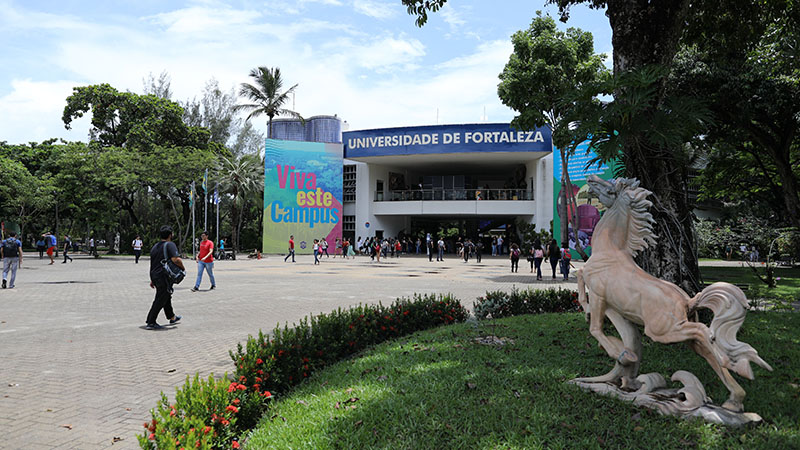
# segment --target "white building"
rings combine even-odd
[[[536,224],[536,229],[550,229],[553,212],[553,175],[552,142],[549,130],[545,128],[530,132],[516,131],[507,124],[465,124],[376,129],[344,132],[342,138],[344,149],[344,235],[352,237],[389,237],[434,232],[441,226],[458,227],[462,235],[474,237],[512,228],[517,220]]]

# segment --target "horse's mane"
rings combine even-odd
[[[615,182],[615,187],[618,193],[614,206],[626,209],[629,217],[628,222],[627,250],[632,257],[648,246],[655,245],[657,236],[653,233],[652,226],[655,222],[648,210],[653,205],[647,198],[652,192],[639,186],[639,181],[635,179],[618,178]]]

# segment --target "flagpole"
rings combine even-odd
[[[206,169],[204,178],[203,182],[204,194],[204,231],[207,231],[207,206],[208,200],[207,189],[208,169]]]
[[[216,214],[216,245],[219,246],[220,239],[219,224],[219,208],[220,200],[218,192],[218,185],[219,185],[218,181],[217,181],[215,189],[215,194],[214,198],[216,205],[217,209]]]
[[[191,210],[192,220],[192,235],[191,237],[192,241],[193,253],[192,257],[194,258],[197,253],[196,248],[195,235],[196,237],[195,230],[195,213],[194,215],[195,210],[194,206],[195,204],[194,200],[195,188],[195,181],[192,181],[192,200],[191,204],[192,206]]]

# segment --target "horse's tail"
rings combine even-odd
[[[734,285],[722,281],[709,286],[692,298],[689,304],[689,313],[698,308],[705,308],[711,310],[714,316],[710,326],[713,344],[719,348],[729,357],[730,361],[725,367],[748,379],[753,379],[753,373],[749,362],[753,362],[766,369],[772,371],[771,366],[758,356],[758,352],[748,344],[738,341],[736,335],[745,319],[748,308],[747,298],[741,289]]]
[[[575,271],[577,281],[577,285],[578,301],[580,305],[583,309],[586,315],[587,320],[588,322],[590,311],[591,313],[587,294],[585,286],[585,281],[583,275],[583,268],[582,268]]]

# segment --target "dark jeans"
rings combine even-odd
[[[138,250],[135,249],[134,251],[135,259],[135,263],[138,264],[142,252],[140,249]]]
[[[543,260],[543,258],[534,258],[533,263],[536,270],[537,279],[541,279],[542,275],[541,269],[541,265]]]
[[[167,279],[163,277],[153,281],[156,288],[155,298],[147,317],[146,323],[151,324],[156,323],[157,317],[162,308],[167,319],[171,319],[174,317],[174,313],[171,302],[173,290],[172,285]]]
[[[284,261],[285,262],[287,261],[289,257],[291,257],[293,262],[295,262],[295,252],[293,248],[290,248],[288,253],[285,258]]]
[[[68,251],[66,247],[64,250],[63,256],[64,254],[64,258],[63,262],[66,263],[68,258],[71,262],[72,260],[72,258],[68,256]]]
[[[552,270],[552,276],[554,280],[556,277],[556,266],[557,268],[559,262],[559,258],[550,257],[550,262]]]
[[[44,246],[37,246],[37,249],[39,253],[39,258],[43,260],[44,252],[46,250]]]
[[[476,250],[476,262],[479,263],[481,262],[482,256],[482,252],[480,250]]]
[[[519,258],[511,258],[511,272],[518,272]]]

